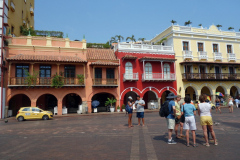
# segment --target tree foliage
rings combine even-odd
[[[113,99],[113,96],[110,100],[110,98],[106,98],[109,99],[105,102],[105,106],[106,106],[110,105],[112,109],[112,106],[115,102],[116,104],[116,99]]]
[[[131,37],[127,37],[126,40],[126,41],[131,40],[133,43],[133,41],[136,42],[136,40],[133,34]]]
[[[216,25],[216,26],[218,29],[218,31],[221,26],[222,28],[222,25],[218,25],[220,24]]]
[[[177,21],[171,20],[170,22],[173,24],[177,23]]]
[[[60,72],[60,74],[57,74],[57,73],[53,76],[52,81],[52,85],[51,86],[55,88],[62,88],[64,84],[64,79],[63,72]]]
[[[190,21],[185,22],[184,25],[186,26],[188,26],[193,23],[189,20]]]
[[[124,37],[120,35],[116,35],[115,37],[117,41],[121,42],[121,40],[124,40]]]

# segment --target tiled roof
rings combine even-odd
[[[138,60],[160,60],[171,61],[175,61],[177,60],[172,58],[168,58],[154,57],[143,57]]]
[[[10,60],[23,61],[46,61],[63,62],[88,62],[76,56],[65,56],[49,55],[31,55],[19,54],[17,55],[16,55],[12,57],[7,58],[7,60],[12,61]]]
[[[119,66],[119,63],[110,62],[102,61],[98,61],[96,62],[92,62],[91,65],[102,65],[115,66]]]
[[[87,59],[100,60],[117,60],[116,56],[115,55],[113,50],[111,49],[98,49],[88,48],[87,51]]]
[[[125,55],[125,56],[121,58],[123,59],[137,59],[137,57],[132,55]]]

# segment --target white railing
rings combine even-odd
[[[222,53],[216,52],[213,53],[215,62],[217,60],[221,60],[222,62],[223,56],[222,58]]]
[[[182,27],[184,26],[180,27],[179,26],[179,30],[186,31],[191,31],[191,27]]]
[[[189,59],[193,60],[193,56],[192,51],[183,51],[183,55],[184,61],[185,59]]]
[[[236,61],[236,55],[233,53],[228,53],[228,61]]]
[[[130,50],[139,51],[148,51],[152,52],[163,51],[167,51],[174,52],[173,47],[171,46],[154,45],[140,44],[124,43],[118,43],[118,44],[114,46],[114,50],[116,51],[117,50],[125,50],[132,51]]]
[[[15,11],[15,5],[12,1],[10,5],[11,5],[11,10],[14,11]]]
[[[139,80],[139,78],[138,73],[134,73],[128,74],[130,73],[124,73],[123,76],[123,81],[128,81]]]
[[[199,60],[208,60],[208,57],[207,52],[203,51],[199,51],[198,54]]]
[[[236,33],[236,36],[240,36],[240,33]]]
[[[176,80],[176,76],[175,73],[155,73],[147,74],[149,73],[146,73],[142,74],[142,81],[172,81]]]
[[[32,6],[30,9],[30,12],[34,13],[34,10]]]

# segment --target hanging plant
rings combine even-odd
[[[28,87],[28,88],[32,86],[35,86],[37,82],[38,74],[39,76],[39,71],[34,71],[33,69],[33,74],[32,75],[27,71],[29,70],[24,69],[24,70],[27,75],[27,77],[25,77],[25,83],[27,83]]]
[[[82,74],[77,74],[78,82],[80,85],[84,85],[84,75]]]
[[[53,76],[52,81],[52,85],[51,86],[55,88],[62,88],[64,84],[64,79],[63,72],[60,72],[60,74],[57,74],[57,73]]]

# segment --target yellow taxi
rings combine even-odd
[[[22,107],[18,112],[16,118],[19,121],[21,121],[29,119],[40,119],[47,120],[53,118],[53,113],[50,111],[45,111],[37,107]]]

